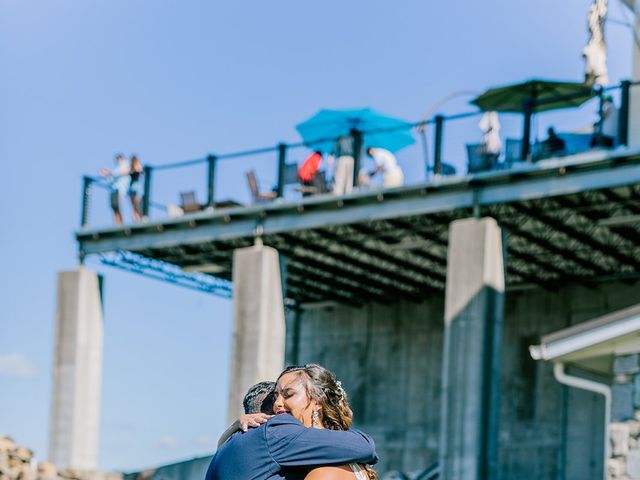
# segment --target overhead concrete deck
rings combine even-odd
[[[420,300],[431,294],[441,295],[445,286],[448,225],[454,220],[474,216],[492,216],[508,234],[507,289],[534,286],[552,288],[570,282],[589,286],[604,280],[634,279],[640,276],[640,148],[621,148],[607,151],[593,151],[574,156],[515,165],[511,168],[460,177],[445,177],[422,184],[387,190],[371,190],[344,196],[320,195],[293,202],[271,203],[203,212],[126,226],[79,230],[76,234],[81,256],[127,251],[192,270],[201,269],[224,279],[231,279],[233,250],[253,244],[256,237],[261,237],[265,245],[275,247],[286,259],[286,296],[298,302],[336,301],[349,304],[372,302],[388,303],[399,299]]]

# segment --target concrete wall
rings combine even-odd
[[[442,297],[419,304],[403,303],[388,305],[371,304],[358,308],[339,306],[303,310],[296,330],[294,312],[287,316],[287,363],[317,362],[336,372],[349,392],[357,425],[371,434],[376,441],[381,459],[378,470],[382,474],[391,471],[413,472],[427,467],[438,458],[441,365],[442,359],[444,306]],[[601,478],[604,454],[602,450],[604,401],[597,395],[564,387],[553,378],[551,365],[531,360],[527,348],[542,335],[636,303],[640,296],[639,284],[609,283],[595,290],[573,285],[556,291],[534,290],[517,292],[507,291],[505,302],[505,317],[502,358],[502,395],[500,417],[499,479],[554,479]]]

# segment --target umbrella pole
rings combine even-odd
[[[425,179],[429,179],[431,168],[429,164],[429,156],[427,140],[425,128],[425,125],[421,125],[418,129],[420,135],[422,146],[423,154],[425,169]]]
[[[353,149],[354,147],[353,156],[354,163],[353,168],[353,186],[356,187],[358,186],[358,176],[360,168],[361,161],[361,157],[363,142],[363,137],[362,132],[356,129],[352,129],[350,133],[351,133],[353,140]]]
[[[532,102],[529,100],[525,101],[523,110],[524,114],[524,120],[523,133],[521,155],[521,160],[526,161],[528,157],[530,148],[531,121],[532,113]]]
[[[442,142],[444,123],[444,117],[441,115],[436,115],[435,118],[434,158],[434,175],[442,175]]]

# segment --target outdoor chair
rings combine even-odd
[[[304,196],[308,196],[318,194],[327,193],[329,189],[328,183],[326,179],[325,171],[320,170],[316,172],[316,174],[312,181],[312,185],[305,185],[300,182],[299,190]]]
[[[196,197],[195,191],[189,191],[185,192],[180,192],[180,201],[181,199],[180,207],[184,213],[190,213],[199,211],[203,209],[203,205],[197,202]]]
[[[457,171],[455,167],[449,163],[443,162],[441,166],[441,175],[444,176],[451,176],[456,175]]]
[[[284,183],[285,185],[296,184],[298,181],[298,167],[297,163],[285,163]]]
[[[508,168],[515,163],[527,161],[527,160],[522,160],[521,155],[522,143],[521,139],[511,139],[507,138],[505,146],[505,163],[507,168]],[[531,144],[530,143],[529,159],[528,161],[536,161],[543,158],[543,142],[536,142]]]
[[[484,153],[483,144],[466,144],[468,163],[468,173],[475,173],[490,170],[493,168],[492,158]]]
[[[277,195],[277,191],[272,191],[264,193],[260,192],[257,178],[254,170],[249,170],[246,174],[246,176],[250,192],[252,197],[253,203],[257,203],[261,202],[275,199]]]
[[[522,141],[519,139],[515,139],[507,138],[505,144],[505,162],[509,167],[514,163],[522,161],[521,157]]]
[[[563,139],[565,143],[565,151],[567,155],[575,154],[587,151],[595,146],[599,146],[607,148],[612,148],[615,144],[615,138],[601,136],[594,142],[594,135],[591,133],[562,133],[558,136]],[[600,146],[596,144],[600,142]]]

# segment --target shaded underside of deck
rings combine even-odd
[[[507,288],[541,287],[549,290],[568,282],[593,286],[599,282],[613,280],[635,281],[640,275],[640,149],[620,149],[613,151],[594,152],[563,159],[553,159],[505,170],[458,178],[445,178],[425,184],[384,191],[376,190],[339,197],[328,195],[312,197],[292,203],[273,203],[206,212],[142,224],[77,231],[80,255],[102,255],[125,251],[178,266],[187,270],[206,271],[222,279],[231,279],[233,249],[253,245],[256,237],[280,251],[286,259],[286,297],[301,303],[331,301],[352,304],[371,302],[389,303],[401,299],[421,301],[431,294],[441,295],[445,287],[449,223],[455,220],[477,215],[494,217],[505,230],[507,242]]]

